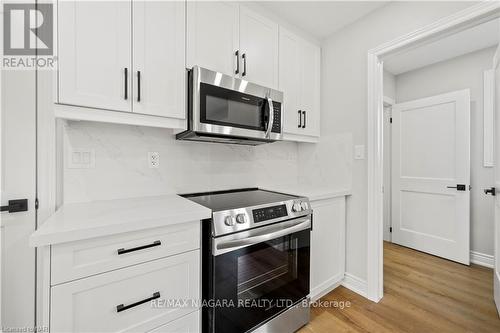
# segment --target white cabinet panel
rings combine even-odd
[[[301,86],[300,90],[301,94],[301,100],[300,104],[303,111],[305,111],[303,131],[304,135],[319,136],[320,134],[320,48],[305,41],[303,41],[303,45],[301,49],[301,82]]]
[[[346,219],[345,204],[346,198],[343,196],[337,198],[315,201],[311,202],[313,213],[313,227],[311,239],[311,296],[314,300],[324,295],[343,280],[345,269],[345,225]]]
[[[148,331],[168,322],[181,317],[196,309],[185,307],[153,307],[150,300],[138,305],[140,301],[149,299],[156,293],[160,294],[159,300],[170,300],[199,299],[200,295],[199,266],[199,249],[171,257],[161,259],[60,285],[51,288],[51,332],[115,332]],[[126,307],[123,311],[118,312],[120,304]],[[126,306],[137,304],[129,308]]]
[[[277,89],[278,85],[278,24],[243,6],[240,6],[240,42],[241,52],[245,59],[242,59],[243,67],[242,77],[247,80],[271,88]]]
[[[133,91],[132,95],[134,100],[133,111],[138,113],[184,119],[186,115],[185,106],[186,75],[184,67],[185,63],[185,3],[178,1],[134,1],[133,6]]]
[[[228,75],[235,75],[236,65],[236,57],[235,53],[239,48],[239,7],[236,3],[193,1],[188,1],[187,6],[187,67],[190,68],[196,65]]]
[[[200,222],[196,221],[191,223],[187,223],[137,232],[131,232],[105,237],[53,245],[51,253],[52,269],[51,284],[54,285],[73,280],[156,259],[200,248]],[[126,253],[119,254],[118,249],[124,249]]]
[[[284,119],[284,131],[288,133],[300,134],[304,130],[299,126],[300,122],[299,117],[301,117],[300,113],[300,102],[301,74],[300,55],[301,41],[299,37],[280,26],[279,43],[279,90],[284,91],[284,105],[283,109]]]
[[[131,98],[130,94],[131,80],[131,38],[130,33],[132,21],[130,1],[101,1],[97,2],[79,1],[58,1],[58,64],[59,92],[58,99],[59,103],[131,112]],[[124,74],[127,69],[128,75]]]
[[[200,317],[200,311],[196,311],[183,317],[169,323],[165,325],[159,327],[149,332],[150,333],[197,333],[201,332],[200,325],[201,318]]]

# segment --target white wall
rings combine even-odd
[[[472,53],[396,76],[396,95],[398,102],[403,102],[421,98],[469,88],[471,93],[471,183],[472,187],[471,196],[471,250],[493,256],[494,251],[492,230],[494,230],[494,201],[492,197],[484,194],[482,189],[494,186],[494,168],[483,168],[483,71],[492,68],[492,61],[496,47]]]
[[[333,160],[327,155],[328,147],[334,144],[334,135],[351,135],[353,143],[366,145],[367,121],[367,54],[368,50],[388,41],[410,32],[471,5],[466,2],[393,2],[347,27],[325,40],[322,49],[322,100],[321,142],[312,149],[321,152],[316,164],[300,170],[301,174],[307,174],[313,177],[319,177],[326,172],[335,173],[338,165],[346,162],[339,160]],[[347,205],[346,272],[362,280],[366,279],[367,259],[367,165],[366,160],[356,160],[352,162],[352,196]],[[303,156],[299,150],[299,159]]]

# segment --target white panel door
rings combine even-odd
[[[497,62],[495,70],[495,97],[496,101],[495,114],[495,165],[495,187],[498,194],[495,196],[495,217],[494,240],[494,298],[499,315],[500,313],[500,192],[499,194],[500,188],[500,115],[500,67]],[[496,60],[500,55],[500,46],[496,53]]]
[[[131,72],[131,1],[58,1],[58,62],[59,66],[58,79],[59,94],[58,103],[122,111],[131,111],[131,98],[130,94]]]
[[[392,239],[395,243],[465,264],[469,264],[470,194],[469,190],[470,178],[470,94],[468,89],[394,105],[392,110],[393,124],[392,152],[393,156],[392,171],[393,175],[392,196],[392,220],[393,230]],[[458,185],[463,185],[464,189],[454,188]]]
[[[270,88],[277,89],[278,85],[278,24],[243,6],[240,6],[240,43],[243,68],[241,75],[244,79]]]
[[[237,58],[235,53],[239,48],[239,5],[234,3],[221,2],[187,1],[187,67],[191,68],[196,65],[228,75],[235,75],[237,64]]]
[[[133,58],[134,62],[133,75],[133,111],[138,113],[183,119],[185,119],[185,80],[186,76],[185,67],[185,3],[178,1],[134,1],[133,10]]]
[[[279,37],[279,90],[284,93],[284,103],[283,108],[284,120],[283,124],[284,128],[284,132],[296,134],[301,134],[302,130],[300,123],[300,91],[301,86],[300,82],[301,78],[300,71],[300,53],[301,41],[299,37],[280,26]]]
[[[303,112],[303,122],[302,127],[304,135],[316,136],[320,136],[320,48],[317,46],[303,40],[303,45],[301,48],[301,86],[300,90],[301,96],[301,108]]]
[[[35,326],[35,249],[29,246],[29,237],[35,230],[35,224],[36,214],[34,205],[36,196],[36,85],[35,70],[1,70],[0,137],[0,206],[8,205],[9,200],[22,199],[28,199],[28,211],[11,213],[4,211],[0,213],[0,253],[1,273],[0,278],[1,284],[0,288],[1,326],[12,328],[27,328]]]

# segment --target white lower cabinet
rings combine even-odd
[[[345,269],[345,234],[346,212],[346,197],[342,196],[329,199],[315,201],[311,201],[311,205],[313,210],[313,229],[311,235],[311,290],[310,295],[312,300],[316,300],[332,290],[341,283],[344,277]]]
[[[196,309],[189,307],[174,307],[162,302],[172,300],[196,300],[200,298],[199,267],[200,252],[197,250],[94,276],[52,287],[51,292],[51,309],[50,320],[51,332],[144,332],[188,314]],[[153,306],[156,300],[158,306]]]
[[[150,333],[196,333],[201,332],[200,326],[201,318],[200,311],[196,311],[169,323],[161,326],[150,331]]]

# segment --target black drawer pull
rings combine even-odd
[[[125,254],[131,252],[145,249],[153,247],[160,246],[161,245],[161,241],[157,240],[150,244],[145,245],[127,249],[123,248],[118,249],[117,251],[118,255]]]
[[[151,297],[142,300],[128,305],[120,304],[116,306],[116,310],[117,312],[121,312],[126,310],[137,306],[151,301],[155,299],[161,298],[160,297],[160,292],[155,292]]]

